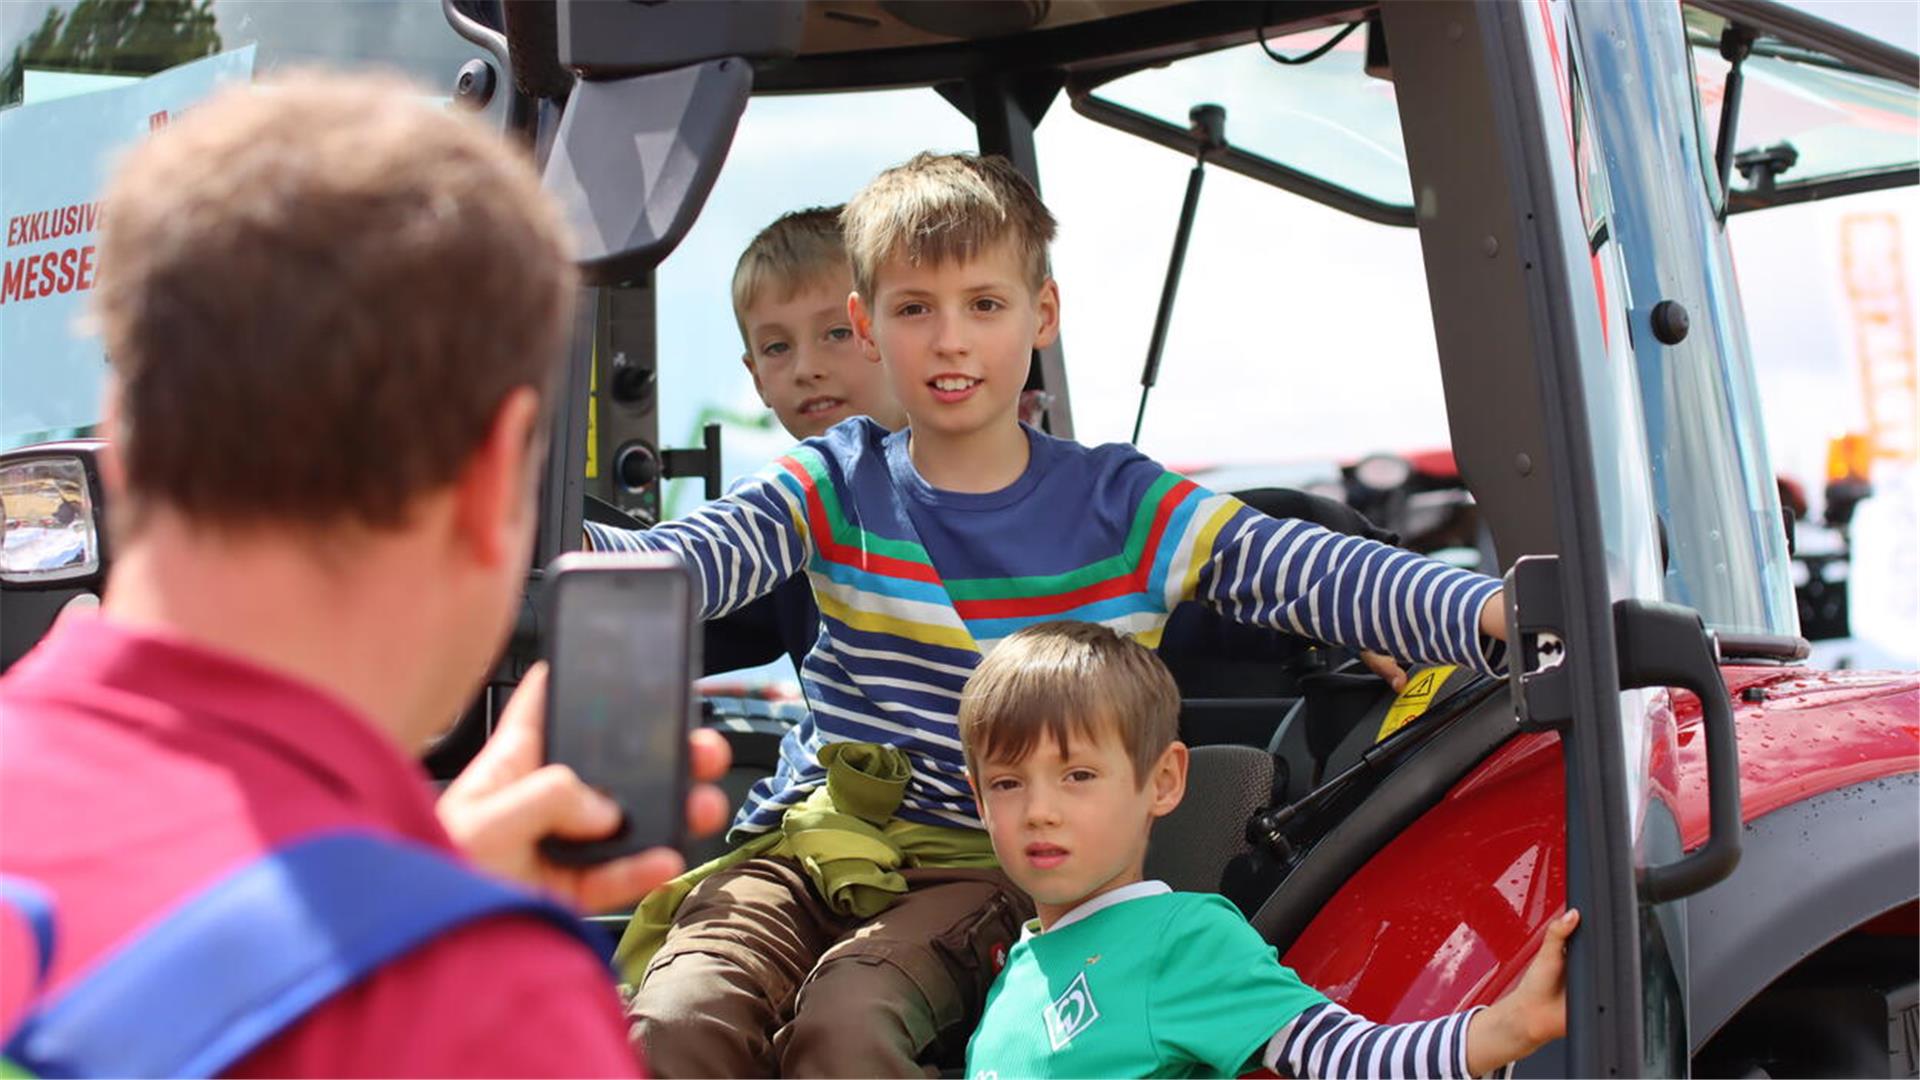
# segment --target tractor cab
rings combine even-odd
[[[450,94],[529,145],[580,239],[584,283],[546,473],[535,568],[579,544],[583,519],[647,526],[785,448],[745,400],[724,282],[745,239],[783,210],[842,201],[877,170],[929,147],[1004,154],[1063,220],[1053,270],[1064,294],[1061,342],[1034,355],[1027,383],[1039,428],[1084,441],[1130,440],[1170,464],[1236,459],[1297,464],[1219,486],[1270,512],[1388,533],[1505,580],[1512,653],[1506,679],[1424,668],[1397,694],[1341,649],[1206,624],[1193,655],[1168,657],[1183,687],[1182,736],[1197,747],[1187,803],[1155,834],[1148,873],[1231,898],[1304,979],[1377,1019],[1415,1019],[1492,1001],[1511,984],[1563,903],[1584,912],[1569,964],[1570,1035],[1521,1064],[1521,1075],[1662,1075],[1913,1068],[1889,1032],[1916,1016],[1920,683],[1913,673],[1823,673],[1806,668],[1782,517],[1726,234],[1728,214],[1916,182],[1914,55],[1775,3],[1196,2],[1189,0],[486,2],[444,0],[445,23],[471,48]],[[0,457],[10,552],[21,551],[64,548],[48,568],[5,562],[7,660],[69,599],[96,589],[111,550],[75,545],[60,506],[107,514],[84,444],[19,448]],[[736,747],[735,794],[771,766],[796,704],[733,699],[709,709]],[[486,735],[493,707],[540,650],[531,601],[490,689],[427,760],[449,776]]]

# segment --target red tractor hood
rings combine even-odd
[[[1920,674],[1909,672],[1821,671],[1796,667],[1725,667],[1721,670],[1734,706],[1740,758],[1743,818],[1748,821],[1816,794],[1920,768]],[[1692,849],[1705,842],[1708,832],[1704,735],[1699,701],[1689,693],[1674,692],[1680,824],[1685,848]]]

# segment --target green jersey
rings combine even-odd
[[[1170,892],[1159,882],[1142,882],[1107,894],[1071,912],[1043,934],[1031,923],[990,991],[982,1020],[968,1047],[967,1074],[977,1080],[1012,1080],[1019,1077],[1236,1077],[1295,1016],[1328,1000],[1279,963],[1276,950],[1261,939],[1235,907],[1218,895]]]

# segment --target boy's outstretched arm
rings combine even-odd
[[[1269,627],[1406,661],[1459,664],[1487,674],[1499,674],[1505,663],[1504,635],[1504,614],[1496,599],[1502,591],[1499,579],[1462,570],[1367,538],[1337,533],[1300,520],[1271,518],[1229,497],[1200,492],[1190,521],[1207,523],[1196,529],[1205,550],[1193,553],[1197,565],[1191,591],[1167,599],[1202,599],[1235,621]],[[1392,681],[1394,674],[1374,658],[1368,664]]]
[[[1270,1041],[1259,1063],[1297,1078],[1393,1080],[1415,1077],[1458,1078],[1487,1076],[1565,1033],[1564,947],[1579,917],[1571,910],[1549,923],[1546,940],[1516,988],[1493,1005],[1432,1020],[1379,1025],[1328,1001],[1301,1013]]]
[[[1483,636],[1503,641],[1508,641],[1507,625],[1504,601],[1504,588],[1486,601],[1482,608],[1480,616],[1480,631]],[[1407,677],[1401,665],[1392,656],[1370,651],[1362,651],[1361,658],[1366,666],[1389,683],[1396,692],[1404,689]]]
[[[590,550],[666,552],[678,555],[693,570],[700,585],[699,617],[706,620],[723,616],[773,591],[779,584],[805,568],[814,550],[811,530],[806,527],[804,495],[784,465],[792,459],[783,457],[755,476],[742,481],[724,496],[705,504],[686,517],[641,530],[583,523]]]
[[[1469,1070],[1476,1076],[1526,1056],[1548,1042],[1564,1036],[1567,1027],[1565,973],[1565,950],[1568,938],[1580,921],[1578,910],[1568,910],[1549,923],[1546,938],[1517,986],[1494,1004],[1474,1015],[1468,1029],[1466,1054]]]

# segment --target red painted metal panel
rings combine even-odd
[[[1518,978],[1565,898],[1564,773],[1556,734],[1518,736],[1484,762],[1348,881],[1289,950],[1284,960],[1307,981],[1348,1006],[1382,1022],[1429,1017],[1494,1000]],[[1920,769],[1920,674],[1829,671],[1770,666],[1722,669],[1737,710],[1745,820],[1825,791]],[[1708,829],[1700,705],[1689,694],[1675,693],[1673,708],[1654,710],[1648,761],[1649,796],[1676,806],[1687,848],[1703,843]]]

